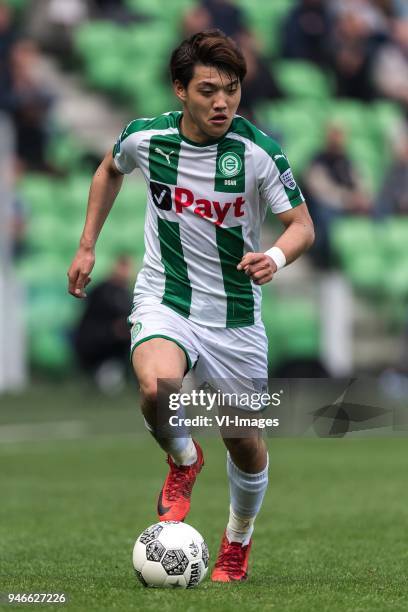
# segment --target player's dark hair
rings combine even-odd
[[[199,63],[208,66],[214,66],[220,71],[224,72],[231,76],[237,77],[241,83],[244,78],[246,73],[246,63],[241,51],[233,40],[225,35],[221,30],[215,29],[197,33],[182,42],[172,53],[170,61],[170,69],[172,81],[179,80],[186,88],[193,76],[194,70],[194,66]]]

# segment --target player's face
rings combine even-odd
[[[180,82],[176,81],[175,90],[176,94],[183,103],[183,112],[182,131],[188,137],[197,142],[203,142],[219,138],[228,130],[238,107],[241,95],[241,88],[239,80],[236,76],[219,71],[214,67],[196,64],[193,76],[186,89]]]

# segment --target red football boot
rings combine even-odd
[[[211,580],[217,582],[223,582],[244,581],[247,577],[248,561],[252,543],[252,538],[246,546],[242,546],[240,542],[229,542],[225,532],[224,534],[216,563],[211,576]]]
[[[170,469],[158,499],[157,508],[159,520],[164,521],[172,520],[177,521],[184,521],[190,509],[190,500],[192,489],[198,474],[201,470],[204,464],[203,453],[199,444],[194,440],[197,453],[197,460],[193,465],[181,466],[176,465],[169,454],[167,459]]]

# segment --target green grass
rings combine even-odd
[[[218,585],[207,580],[196,590],[184,591],[144,589],[134,578],[131,563],[133,541],[144,528],[155,521],[155,501],[166,471],[164,458],[142,426],[135,395],[130,392],[110,401],[85,388],[41,387],[19,397],[0,397],[0,592],[66,592],[70,601],[64,606],[37,606],[33,609],[177,611],[189,612],[249,610],[300,611],[395,611],[408,609],[406,521],[408,503],[406,438],[324,440],[318,439],[277,439],[268,441],[270,453],[270,486],[255,530],[250,579],[244,584]],[[207,539],[213,564],[226,520],[228,503],[224,448],[218,439],[202,438],[206,462],[194,492],[192,508],[188,521]],[[4,429],[4,424],[61,421],[81,421],[82,435],[73,439],[60,439],[51,432],[48,440],[36,439],[38,427],[30,441],[17,440],[19,434]]]

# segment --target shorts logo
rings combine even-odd
[[[141,322],[137,322],[132,326],[131,333],[131,340],[132,344],[135,342],[136,338],[140,332],[142,328],[142,324]]]
[[[280,175],[280,179],[284,186],[291,190],[292,190],[296,189],[297,185],[292,172],[291,168],[288,168],[287,170]]]
[[[233,152],[225,152],[219,159],[218,165],[220,171],[224,176],[228,177],[232,177],[238,175],[242,168],[242,162],[240,156]]]
[[[119,136],[119,138],[115,144],[113,150],[113,155],[114,157],[120,153],[121,151],[121,139]]]

